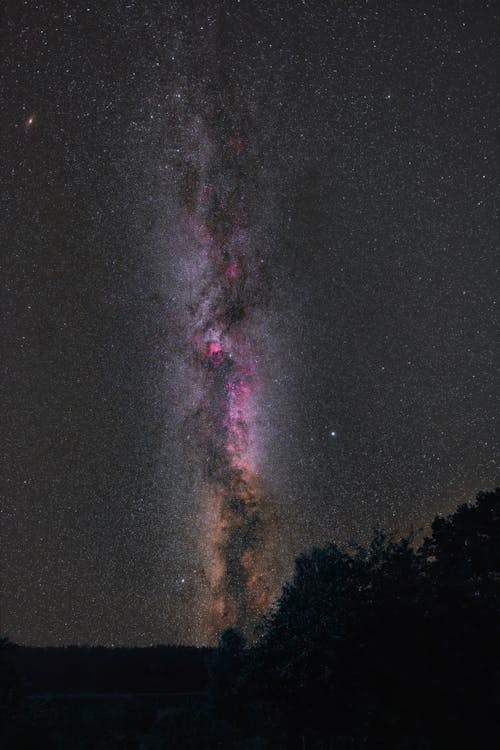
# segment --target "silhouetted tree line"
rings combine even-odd
[[[367,550],[359,548],[349,553],[333,545],[298,558],[293,582],[285,588],[276,608],[267,616],[255,646],[244,651],[241,636],[233,632],[224,633],[212,667],[212,690],[219,715],[236,719],[239,726],[268,739],[270,748],[396,748],[400,750],[421,750],[466,747],[490,747],[486,742],[498,737],[500,710],[499,664],[500,626],[500,491],[480,493],[474,506],[463,505],[450,518],[435,518],[431,536],[416,550],[407,538],[397,542],[378,532]]]
[[[255,642],[247,647],[240,632],[230,629],[222,634],[218,648],[204,653],[209,679],[208,697],[156,710],[114,706],[114,719],[89,707],[71,716],[59,706],[42,709],[43,719],[20,713],[12,671],[6,674],[2,700],[9,706],[19,726],[42,726],[53,748],[79,747],[124,748],[147,750],[214,748],[249,750],[355,750],[367,748],[403,750],[445,750],[449,748],[487,748],[497,746],[500,708],[499,616],[500,612],[500,490],[480,493],[474,506],[462,506],[448,518],[435,518],[431,536],[417,549],[408,539],[397,541],[377,532],[368,548],[341,549],[332,545],[298,558],[293,581],[284,588],[281,598],[262,623]],[[8,747],[31,748],[39,745],[13,743],[11,722]]]

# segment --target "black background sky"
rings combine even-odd
[[[1,109],[2,425],[2,632],[23,643],[134,643],[204,641],[196,611],[200,588],[199,549],[204,537],[193,486],[196,471],[183,444],[179,378],[183,331],[179,324],[184,282],[175,245],[181,176],[192,123],[205,109],[212,90],[222,84],[214,50],[218,48],[224,75],[244,106],[253,167],[245,184],[263,242],[270,297],[259,322],[266,387],[262,444],[266,478],[273,491],[283,565],[289,574],[295,555],[317,543],[364,541],[376,525],[403,533],[418,529],[499,480],[494,441],[495,194],[495,5],[484,0],[411,2],[282,2],[18,2],[2,4]]]

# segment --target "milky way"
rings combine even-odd
[[[252,319],[255,308],[262,304],[263,294],[262,264],[255,246],[256,238],[242,185],[245,172],[241,167],[246,142],[234,118],[205,116],[194,119],[191,128],[198,147],[187,161],[181,198],[180,227],[180,249],[187,265],[190,294],[185,330],[190,342],[188,370],[191,387],[186,393],[192,400],[187,419],[190,431],[194,434],[195,457],[202,467],[207,549],[206,573],[210,583],[208,631],[216,634],[225,626],[235,625],[246,631],[267,610],[276,592],[272,571],[273,538],[276,532],[270,520],[269,498],[259,471],[257,423],[261,382],[257,341]]]

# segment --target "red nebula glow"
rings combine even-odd
[[[209,342],[207,349],[207,356],[213,365],[218,366],[224,361],[224,352],[220,343],[214,342]]]
[[[239,268],[236,263],[232,262],[227,268],[225,273],[227,278],[230,280],[234,280],[238,279],[241,273],[240,269]]]
[[[207,349],[207,356],[210,357],[222,351],[222,347],[220,343],[213,342],[209,342]]]

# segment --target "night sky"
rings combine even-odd
[[[4,2],[1,17],[1,172],[2,382],[1,633],[26,644],[211,643],[222,625],[251,623],[278,593],[298,554],[325,543],[366,542],[375,526],[401,534],[421,534],[437,513],[445,513],[499,482],[495,435],[495,219],[496,13],[487,0],[194,1]]]

